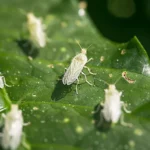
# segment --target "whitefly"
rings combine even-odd
[[[21,142],[22,133],[23,125],[23,119],[22,112],[23,111],[19,110],[18,105],[13,104],[11,107],[11,111],[9,112],[5,115],[4,116],[4,128],[3,128],[1,144],[4,149],[8,149],[15,150],[17,149]]]
[[[87,55],[86,57],[87,51],[86,49],[81,47],[79,43],[78,43],[81,49],[81,53],[77,54],[72,60],[70,65],[67,69],[63,77],[62,81],[64,85],[70,85],[76,81],[77,81],[76,87],[76,91],[77,95],[78,93],[77,85],[79,84],[79,80],[78,78],[80,74],[84,75],[85,79],[86,82],[90,85],[92,85],[87,79],[86,75],[83,71],[82,73],[83,68],[84,68],[88,69],[89,73],[93,75],[95,75],[95,73],[92,73],[88,67],[86,65],[85,67],[86,63],[87,63],[93,59],[91,57],[88,61]]]
[[[44,26],[41,19],[36,17],[33,13],[28,13],[27,16],[27,27],[30,35],[30,39],[34,46],[43,48],[44,47],[46,46],[46,35],[44,30]]]
[[[108,122],[117,123],[120,119],[120,122],[122,125],[131,127],[132,125],[132,124],[124,122],[122,110],[122,107],[126,113],[132,113],[126,109],[126,105],[125,104],[121,99],[122,92],[118,91],[116,88],[115,84],[109,84],[106,82],[104,81],[107,85],[108,84],[108,89],[103,90],[105,91],[105,98],[104,103],[103,103],[100,105],[98,105],[103,107],[103,108],[100,113],[100,120],[99,125],[101,125],[103,120],[101,119],[103,118]],[[99,110],[99,107],[98,108],[97,110]],[[104,80],[100,80],[102,81]]]

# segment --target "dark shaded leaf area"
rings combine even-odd
[[[0,0],[0,16],[1,20],[0,25],[0,72],[5,77],[7,84],[12,85],[4,89],[0,89],[0,109],[8,109],[9,97],[13,103],[19,103],[19,106],[23,113],[24,118],[24,122],[32,122],[29,126],[24,127],[23,132],[24,132],[32,150],[142,150],[150,150],[150,145],[149,141],[150,123],[150,67],[148,55],[139,41],[135,36],[128,43],[116,43],[104,37],[95,27],[92,23],[87,14],[80,16],[79,11],[78,2],[74,0],[28,0],[24,1],[18,0]],[[108,88],[108,85],[98,80],[103,80],[111,84],[115,83],[121,76],[123,71],[127,71],[127,76],[136,81],[134,84],[130,84],[122,78],[116,83],[116,88],[123,93],[120,99],[127,104],[127,108],[133,112],[130,114],[123,113],[125,121],[133,124],[132,128],[122,126],[119,122],[115,125],[105,122],[100,128],[96,125],[100,119],[100,109],[98,113],[92,115],[92,111],[96,110],[99,104],[104,101],[104,89]],[[80,83],[78,86],[79,95],[76,94],[76,83],[69,86],[63,85],[61,80],[66,68],[68,67],[72,58],[81,51],[75,40],[79,41],[82,47],[86,48],[91,45],[87,51],[87,58],[94,58],[87,65],[93,73],[98,73],[94,76],[89,74],[85,68],[83,71],[87,76],[88,80],[93,86],[88,85],[85,81],[84,76],[80,75],[79,79]],[[43,48],[34,48],[29,40],[29,36],[26,27],[26,13],[33,12],[37,17],[41,17],[46,27],[46,32],[48,40],[47,45]],[[25,149],[22,145],[18,149]],[[29,60],[29,56],[33,58],[33,60]]]

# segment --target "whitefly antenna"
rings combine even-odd
[[[16,104],[20,105],[22,103],[23,99],[24,99],[29,95],[31,94],[27,94],[25,95],[18,100]]]
[[[121,75],[115,82],[114,84],[115,86],[118,82],[118,80],[119,82],[122,77]]]
[[[94,78],[98,80],[98,81],[102,82],[101,81],[109,86],[110,84],[104,80],[101,79],[99,80],[96,78]],[[114,85],[115,85],[119,82],[117,81],[121,81],[119,80],[123,77],[121,76],[115,81]]]
[[[96,78],[94,78],[100,82],[102,82],[108,85],[109,87],[110,84],[104,80],[100,79],[100,80]]]
[[[85,50],[88,50],[92,45],[93,44],[89,45],[87,49]]]
[[[89,48],[82,48],[82,47],[79,42],[78,40],[75,40],[77,44],[78,44],[80,48],[82,53],[86,54],[86,51],[90,48],[92,44],[87,47]]]
[[[83,49],[80,44],[78,40],[75,40],[78,45],[79,45],[80,49]]]
[[[24,10],[20,8],[18,9],[20,13],[26,16],[28,13]]]

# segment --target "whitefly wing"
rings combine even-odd
[[[34,30],[32,30],[31,35],[31,39],[34,43],[36,46],[40,47],[44,47],[46,44],[46,37],[44,32],[42,23],[40,19],[38,20],[36,20],[34,28]]]
[[[34,14],[30,13],[26,16],[28,16],[28,29],[30,33],[30,38],[34,45],[38,47],[44,47],[46,44],[46,36],[45,34],[43,25],[41,19],[35,17]]]
[[[3,131],[2,145],[4,149],[8,149],[8,148],[12,150],[18,149],[17,148],[19,145],[21,141],[22,132],[23,124],[23,119],[21,110],[15,110],[13,109],[6,115],[5,120],[5,125]]]
[[[73,58],[71,63],[64,75],[64,76],[62,80],[62,81],[65,86],[66,84],[69,85],[76,81],[77,80],[79,75],[80,75],[81,72],[83,68],[87,61],[87,56],[84,54],[81,53],[77,55]]]
[[[105,98],[104,109],[102,111],[103,114],[105,119],[107,120],[105,121],[112,121],[114,123],[118,122],[119,119],[121,114],[121,104],[120,100],[121,92],[119,92],[115,89],[111,90],[113,89],[106,89],[105,92]]]

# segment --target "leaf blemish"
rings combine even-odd
[[[54,65],[52,64],[47,65],[48,68],[54,68]]]
[[[65,123],[69,123],[70,121],[70,119],[68,118],[64,118],[63,122]]]
[[[121,52],[121,55],[123,55],[127,52],[126,51],[124,48]]]
[[[132,140],[131,139],[128,143],[130,147],[135,147],[135,142]]]
[[[76,130],[77,133],[81,134],[83,132],[83,128],[82,127],[78,125],[75,130]]]
[[[137,129],[134,130],[134,134],[138,136],[142,136],[143,134],[142,130],[137,128]]]
[[[66,48],[65,47],[61,47],[60,51],[62,52],[66,52]]]
[[[36,97],[38,95],[32,94],[32,97]]]
[[[105,58],[106,57],[102,56],[100,58],[100,62],[103,62]]]
[[[109,74],[110,79],[113,75],[111,74]]]
[[[33,110],[39,110],[39,108],[37,107],[33,107]]]

